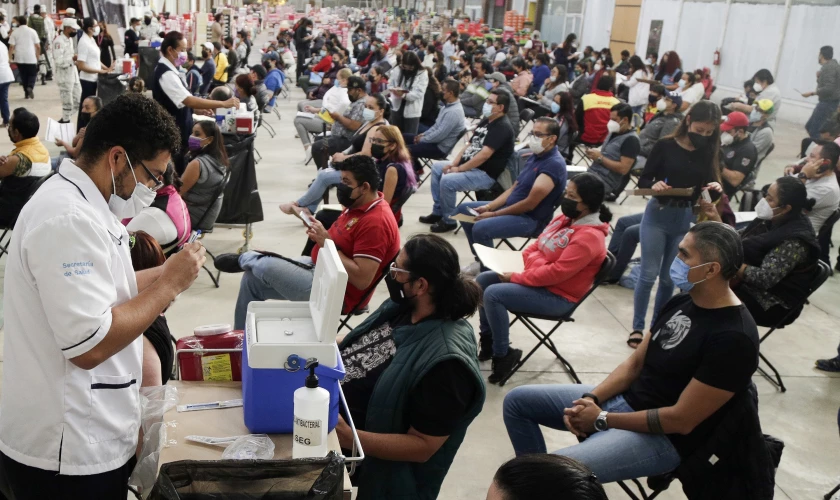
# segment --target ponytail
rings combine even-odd
[[[605,204],[601,204],[599,211],[599,220],[602,222],[610,222],[614,216],[610,210]]]

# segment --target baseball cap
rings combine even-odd
[[[206,42],[202,44],[204,48],[205,48],[211,51],[214,50],[214,45],[210,42]]]
[[[667,99],[672,101],[678,110],[682,106],[683,100],[681,94],[675,91],[669,91],[664,97]]]
[[[495,72],[488,76],[487,79],[496,81],[500,83],[506,83],[507,81],[505,75],[500,72]]]
[[[267,72],[264,66],[260,65],[254,65],[250,67],[250,70],[254,72],[260,80],[261,80],[265,78],[267,74]]]
[[[756,109],[765,114],[773,114],[774,110],[774,102],[770,99],[760,99],[755,101]]]
[[[749,119],[743,112],[735,111],[730,113],[720,127],[722,132],[727,132],[735,128],[747,128],[749,125]]]
[[[65,15],[75,16],[76,10],[73,8],[72,7],[65,9]],[[3,13],[5,14],[5,10]]]
[[[347,88],[348,90],[355,89],[366,89],[365,81],[361,77],[357,76],[352,76],[348,78]]]
[[[144,12],[144,16],[147,17],[153,17],[154,15],[152,11],[151,10],[147,10]]]
[[[75,30],[80,30],[80,28],[75,18],[64,18],[61,23],[61,27],[62,29],[67,28],[71,28]]]

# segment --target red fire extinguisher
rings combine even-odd
[[[713,65],[718,66],[720,65],[720,50],[718,49],[716,49],[714,53],[713,60]]]

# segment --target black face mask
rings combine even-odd
[[[399,305],[404,305],[409,304],[414,297],[409,297],[405,295],[404,287],[405,283],[398,282],[391,277],[389,272],[385,277],[385,281],[389,292],[389,296],[392,301]],[[410,281],[406,283],[412,282]]]
[[[382,159],[385,155],[385,146],[380,144],[371,144],[371,156],[377,160]]]
[[[693,146],[697,149],[703,149],[708,147],[709,141],[709,137],[704,136],[700,134],[692,132],[688,132],[688,137]]]
[[[369,74],[368,77],[369,82],[373,82],[372,83],[376,80],[375,79],[374,75]]]
[[[649,104],[652,105],[656,105],[659,99],[657,96],[653,95],[649,95],[648,100]]]
[[[581,211],[577,209],[578,202],[575,200],[573,200],[563,197],[560,205],[562,213],[568,218],[574,219],[581,215]]]
[[[338,184],[337,188],[337,198],[339,203],[343,206],[350,209],[358,198],[352,198],[353,188],[344,184]]]
[[[89,122],[91,117],[90,113],[82,112],[81,111],[80,115],[84,123],[85,123]]]
[[[151,24],[151,19],[149,18],[145,18],[144,21],[147,26]]]

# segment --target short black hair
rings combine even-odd
[[[172,117],[162,106],[155,101],[137,93],[127,93],[121,95],[98,112],[90,121],[86,128],[85,137],[78,157],[81,164],[91,165],[96,162],[114,146],[122,146],[133,162],[152,160],[162,152],[167,151],[174,155],[179,151],[181,134]]]
[[[827,45],[820,48],[820,54],[824,59],[829,60],[833,59],[833,47]]]
[[[550,60],[548,54],[544,53],[541,53],[537,54],[536,59],[544,65],[548,66],[550,62]]]
[[[606,192],[606,186],[602,180],[594,174],[586,172],[576,176],[568,181],[574,182],[577,188],[577,192],[581,199],[583,204],[587,206],[592,213],[599,213],[599,219],[603,222],[609,222],[612,218],[612,213],[604,203]]]
[[[627,118],[628,122],[632,121],[633,113],[632,108],[629,104],[625,103],[620,103],[615,105],[611,108],[611,112],[616,112],[619,118]]]
[[[543,116],[535,120],[535,124],[540,123],[546,125],[548,133],[555,136],[559,138],[560,132],[560,126],[559,122],[555,119]]]
[[[33,12],[37,14],[40,13],[41,9],[40,4],[35,4],[33,8]]]
[[[89,99],[93,104],[97,112],[101,110],[103,107],[103,103],[101,98],[97,96],[89,96],[84,99],[88,100]]]
[[[83,18],[81,27],[83,32],[85,32],[90,29],[96,26],[96,22],[91,16]],[[23,19],[24,22],[21,24],[26,24],[25,20],[26,20],[25,16],[20,16],[20,19]]]
[[[630,55],[629,51],[625,49],[626,50],[622,50],[620,54],[623,57],[630,57]]]
[[[457,99],[460,94],[460,83],[452,78],[447,78],[440,84],[445,90],[449,90]]]
[[[605,91],[612,91],[615,83],[614,77],[608,74],[604,73],[600,78],[596,87],[598,90]]]
[[[183,34],[177,31],[170,31],[164,36],[160,46],[160,51],[162,56],[165,56],[169,48],[173,48],[177,51],[178,44],[184,39]]]
[[[338,170],[350,172],[358,184],[368,183],[373,191],[378,191],[380,184],[380,176],[379,171],[374,160],[370,157],[362,155],[352,155],[342,162],[337,164]]]
[[[527,69],[527,64],[522,56],[517,56],[511,61],[511,65],[514,67],[518,67],[523,69]]]
[[[494,69],[491,62],[485,59],[481,59],[483,60],[478,61],[477,66],[482,68],[484,72],[488,75],[492,73]]]
[[[774,79],[772,73],[767,69],[761,69],[754,74],[753,80],[760,80],[767,83],[769,85],[774,83]]]
[[[140,19],[132,17],[129,22],[129,25],[131,25],[135,23],[140,22]]]
[[[656,94],[661,96],[664,97],[668,95],[668,92],[666,88],[661,83],[657,83],[650,86],[650,92],[656,93]]]
[[[213,45],[216,52],[221,52],[222,46],[220,42],[212,42]]]
[[[497,100],[496,104],[503,106],[504,113],[508,112],[510,105],[510,97],[508,93],[504,91],[499,89],[495,89],[490,93],[497,96]]]
[[[723,279],[728,280],[734,277],[743,264],[744,256],[742,243],[740,235],[729,225],[714,221],[704,221],[693,226],[688,232],[694,236],[694,244],[702,259],[706,262],[718,262],[721,266],[721,275]]]
[[[823,144],[821,150],[821,158],[829,160],[830,165],[832,166],[832,170],[834,170],[840,160],[840,146],[833,142],[828,142]]]
[[[607,500],[608,498],[603,488],[598,482],[596,476],[586,466],[575,460],[566,456],[551,454],[526,454],[512,459],[501,466],[494,475],[494,483],[503,494],[504,500],[529,500],[541,498],[563,498],[581,500]]]
[[[743,88],[748,89],[751,91],[752,91],[754,83],[755,83],[754,79],[748,79],[750,80],[746,80],[743,84]]]
[[[224,43],[233,45],[233,38],[229,36],[223,39]]]
[[[33,113],[23,107],[19,107],[13,111],[11,119],[13,128],[19,132],[23,139],[28,139],[37,136],[40,125],[38,117]]]

